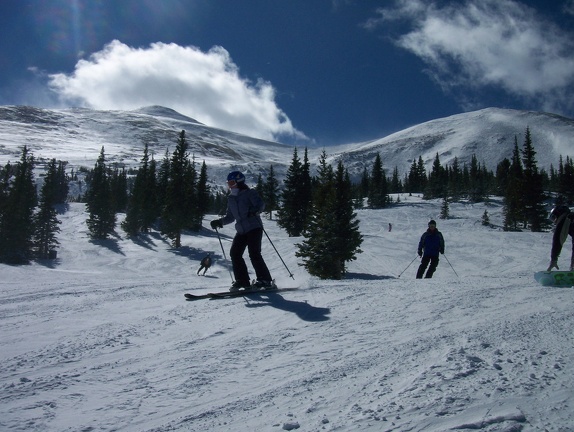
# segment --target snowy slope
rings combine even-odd
[[[438,153],[441,164],[451,164],[456,156],[461,167],[464,162],[469,166],[472,155],[476,155],[478,162],[495,171],[496,165],[505,158],[511,159],[516,137],[520,150],[524,143],[526,128],[530,129],[533,144],[537,155],[538,166],[549,171],[552,164],[557,169],[560,157],[574,156],[574,120],[547,113],[490,108],[482,110],[460,114],[427,122],[370,142],[330,149],[334,159],[341,158],[349,169],[361,173],[364,165],[369,166],[376,153],[380,153],[384,166],[390,175],[394,167],[398,167],[401,178],[407,172],[414,161],[421,157],[429,171]]]
[[[175,251],[155,232],[134,242],[120,235],[102,243],[88,241],[83,205],[73,203],[63,215],[58,260],[19,267],[0,265],[0,431],[284,431],[435,431],[456,430],[507,431],[574,431],[574,321],[572,288],[544,288],[535,283],[531,274],[548,264],[551,233],[508,233],[497,228],[502,218],[500,201],[489,204],[451,204],[452,220],[437,219],[441,203],[402,195],[400,205],[386,210],[360,210],[358,215],[365,240],[358,260],[349,264],[349,277],[341,281],[322,281],[308,276],[294,257],[296,238],[290,238],[270,220],[265,228],[296,280],[291,279],[266,238],[263,252],[278,285],[302,287],[297,291],[223,300],[184,301],[183,292],[201,293],[230,285],[229,263],[223,258],[217,235],[209,229],[183,237],[183,247]],[[429,218],[436,218],[445,237],[448,262],[443,257],[433,280],[416,280],[416,246]],[[208,252],[214,253],[217,261],[204,278],[196,275],[200,259]],[[220,232],[227,257],[233,229],[228,225]],[[486,207],[495,228],[483,227],[479,221]],[[558,264],[565,267],[570,257],[566,248]]]

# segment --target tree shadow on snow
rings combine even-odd
[[[284,311],[295,313],[302,320],[310,322],[319,322],[329,320],[330,308],[315,307],[306,302],[287,300],[281,295],[275,292],[262,292],[245,299],[247,303],[246,306],[254,308],[258,307],[271,306]],[[257,303],[248,301],[258,299]]]
[[[120,237],[116,235],[117,238],[97,239],[90,239],[89,242],[95,245],[101,246],[106,248],[113,252],[121,255],[125,255],[121,249],[118,238]]]
[[[361,273],[356,273],[348,272],[345,276],[345,280],[350,279],[371,280],[381,280],[396,279],[396,277],[394,276],[377,275]]]

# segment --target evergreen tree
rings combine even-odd
[[[445,196],[442,201],[440,215],[440,219],[448,219],[450,215],[450,211],[448,198]]]
[[[395,166],[392,176],[390,184],[390,192],[393,193],[398,193],[402,192],[402,184],[399,175],[398,167]]]
[[[370,183],[370,176],[366,167],[364,167],[360,183],[360,198],[367,198],[369,193]]]
[[[446,170],[442,167],[438,153],[437,152],[434,160],[432,170],[428,178],[425,190],[424,197],[426,199],[439,198],[437,197],[445,196],[446,192],[444,189],[446,184]]]
[[[210,205],[209,206],[210,198],[210,190],[208,185],[207,166],[204,160],[200,170],[197,186],[196,197],[196,201],[198,217],[200,224],[204,216],[208,213]]]
[[[158,215],[161,215],[162,210],[165,205],[168,186],[170,175],[170,162],[169,149],[166,150],[164,157],[160,165],[157,175],[157,201]]]
[[[281,195],[281,205],[277,213],[278,217],[278,225],[286,230],[288,236],[300,236],[303,232],[307,224],[312,201],[311,196],[312,192],[308,158],[307,157],[307,149],[305,149],[305,158],[303,164],[298,156],[296,147],[293,152],[293,158],[285,176],[283,189]]]
[[[34,243],[38,257],[42,259],[46,259],[50,257],[50,252],[55,249],[59,243],[55,235],[60,231],[59,226],[60,222],[57,217],[56,205],[61,193],[61,188],[59,176],[59,168],[56,164],[56,160],[52,159],[48,166],[48,168],[41,191],[41,195],[39,203],[39,209],[34,219],[34,226],[35,230]]]
[[[500,196],[504,196],[508,186],[509,181],[510,173],[511,162],[505,157],[497,166],[496,173],[496,193]]]
[[[558,183],[558,190],[559,194],[563,197],[565,202],[569,205],[574,204],[574,161],[572,157],[566,156],[566,159],[564,163],[562,163],[562,158],[559,160],[561,161],[559,170]]]
[[[504,215],[504,230],[509,231],[509,230],[514,231],[518,230],[518,225],[522,218],[523,168],[518,145],[517,138],[515,137],[514,149],[509,171],[507,185],[504,197],[504,207],[503,211]]]
[[[345,273],[345,262],[355,259],[355,254],[362,252],[359,248],[363,240],[358,230],[358,223],[353,212],[350,180],[341,161],[335,176],[331,166],[326,163],[326,154],[324,150],[319,160],[318,174],[309,222],[307,228],[304,232],[305,241],[297,245],[299,249],[295,256],[303,258],[303,265],[311,275],[317,276],[323,279],[341,279]]]
[[[190,166],[187,149],[188,145],[185,136],[185,131],[182,130],[179,136],[177,145],[172,155],[169,166],[169,175],[162,214],[161,232],[169,237],[174,248],[181,248],[181,236],[182,230],[189,227],[191,210],[190,201],[190,190],[189,186],[190,176]]]
[[[485,210],[482,217],[482,225],[485,226],[490,226],[490,218],[488,213],[486,209]]]
[[[459,162],[457,156],[454,159],[448,175],[448,193],[452,199],[452,201],[459,201],[461,197],[463,189],[463,180],[462,171],[460,167]]]
[[[375,209],[384,208],[388,202],[388,186],[387,181],[383,167],[381,158],[379,153],[377,153],[371,174],[370,179],[368,202],[369,207]]]
[[[196,167],[195,156],[190,163],[189,158],[185,167],[185,180],[184,189],[188,218],[187,226],[184,227],[198,232],[202,225],[203,214],[201,211],[201,205],[198,200],[198,175]]]
[[[109,178],[106,165],[104,146],[101,151],[91,175],[89,186],[85,196],[88,215],[87,223],[90,235],[94,239],[107,239],[114,231],[116,223],[116,217]]]
[[[15,264],[25,264],[31,259],[33,247],[34,223],[33,213],[36,206],[37,200],[33,177],[34,157],[24,145],[20,161],[16,165],[13,172],[13,178],[7,178],[5,173],[1,182],[5,183],[2,188],[7,190],[0,216],[0,262]]]
[[[264,182],[263,187],[262,197],[265,203],[265,212],[269,214],[269,218],[272,219],[272,212],[278,208],[279,204],[279,183],[275,176],[273,165],[271,165],[269,170],[269,174],[266,181]]]
[[[144,152],[139,169],[136,174],[132,190],[128,200],[126,216],[121,225],[124,231],[130,236],[135,236],[142,232],[148,232],[158,215],[157,206],[155,170],[155,164],[150,162],[149,155],[148,144],[146,143],[144,148]]]
[[[68,196],[69,190],[69,179],[65,171],[66,165],[67,163],[62,161],[58,161],[58,166],[56,172],[55,186],[57,191],[54,200],[54,204],[62,204],[66,202]]]
[[[533,146],[529,128],[527,126],[522,154],[524,168],[523,185],[523,206],[524,214],[532,232],[539,232],[546,227],[546,211],[544,205],[546,198],[543,188],[543,184],[542,177],[538,170],[536,159],[535,157],[536,153]]]
[[[111,191],[113,209],[115,213],[125,212],[127,207],[128,201],[128,188],[127,175],[125,169],[125,167],[120,170],[117,166],[109,176],[110,187]]]

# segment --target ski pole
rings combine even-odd
[[[398,276],[399,279],[401,275],[411,266],[413,262],[417,259],[418,255],[417,255],[409,264]]]
[[[264,228],[262,226],[263,231],[273,247],[275,251],[279,257],[281,261],[287,270],[289,274],[289,275],[294,281],[294,276],[290,271],[273,243],[271,239]]]
[[[221,238],[220,236],[217,228],[215,228],[215,230],[217,234],[218,239],[222,250],[223,255],[225,260],[227,260],[226,256],[222,243]],[[232,277],[231,271],[228,270],[231,278],[232,283],[234,282],[233,275]]]
[[[450,262],[445,254],[443,254],[443,255],[449,264],[456,276],[459,277],[459,276],[456,272],[454,268]]]

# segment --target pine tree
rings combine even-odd
[[[265,203],[265,212],[269,214],[269,218],[272,219],[272,212],[278,208],[279,202],[279,183],[275,175],[273,165],[271,165],[269,170],[269,174],[266,181],[264,182],[263,187],[262,196]]]
[[[309,166],[309,162],[307,158],[307,149],[305,149],[305,154],[303,164],[298,156],[296,147],[293,152],[293,158],[285,176],[283,189],[281,195],[281,204],[277,213],[279,226],[285,229],[289,236],[300,236],[303,232],[307,224],[311,207],[312,198],[311,197],[312,192]]]
[[[428,178],[428,181],[425,189],[424,198],[429,199],[437,198],[445,195],[446,191],[444,189],[446,183],[446,170],[442,167],[438,153],[437,152],[434,160],[432,170]]]
[[[113,209],[115,213],[125,212],[127,207],[128,201],[128,188],[127,175],[124,167],[120,170],[117,166],[109,176],[110,187],[111,191]]]
[[[359,248],[363,240],[358,230],[358,223],[353,212],[351,185],[348,175],[345,171],[341,161],[335,176],[331,166],[326,163],[326,154],[324,150],[319,161],[317,182],[316,182],[309,222],[304,232],[305,241],[297,245],[299,250],[295,255],[303,259],[303,265],[311,275],[317,276],[323,279],[341,279],[345,273],[345,262],[355,260],[355,254],[362,252]]]
[[[58,165],[56,173],[56,188],[57,190],[56,195],[54,198],[54,204],[62,204],[66,202],[68,196],[69,190],[69,179],[65,171],[66,165],[67,163],[62,161],[58,161]]]
[[[208,185],[207,166],[204,160],[203,162],[200,171],[200,172],[197,184],[196,199],[197,210],[198,218],[200,222],[200,227],[204,216],[208,213],[210,205],[210,190]]]
[[[0,214],[0,262],[15,264],[25,264],[32,258],[34,226],[33,212],[36,206],[37,200],[33,177],[34,157],[24,145],[20,161],[16,165],[13,172],[13,178],[8,177],[8,188]],[[6,184],[6,173],[1,181]],[[3,189],[7,188],[4,184]]]
[[[170,160],[169,169],[169,175],[165,197],[165,200],[161,216],[161,232],[169,237],[174,248],[181,248],[181,234],[184,229],[190,226],[191,200],[189,184],[192,176],[187,151],[188,145],[185,136],[185,131],[182,130],[178,138],[178,142]]]
[[[141,165],[136,174],[132,190],[128,200],[126,216],[121,225],[123,230],[130,236],[136,236],[141,232],[147,232],[157,216],[156,207],[155,179],[150,166],[148,144],[146,143],[144,149],[144,153],[141,161]]]
[[[50,257],[50,253],[56,248],[59,243],[55,235],[60,231],[59,226],[60,222],[57,217],[56,205],[61,193],[61,186],[59,180],[59,168],[56,164],[56,160],[52,159],[48,166],[48,168],[41,191],[41,196],[39,202],[39,209],[34,219],[34,223],[35,231],[34,240],[37,256],[42,259],[46,259]]]
[[[94,239],[107,239],[114,231],[116,223],[116,216],[111,192],[111,188],[105,160],[105,152],[103,146],[93,170],[89,185],[89,188],[85,195],[88,218],[86,222],[90,232],[90,236]]]
[[[377,153],[371,174],[370,179],[368,202],[369,207],[375,209],[385,208],[389,200],[388,193],[388,186],[387,181],[383,167],[381,158],[379,153]]]
[[[529,128],[527,126],[522,153],[522,157],[524,166],[523,197],[524,208],[524,215],[530,226],[531,231],[536,232],[540,232],[546,225],[546,213],[544,205],[546,198],[543,188],[543,184],[542,177],[538,169],[535,156],[536,152],[533,145]]]
[[[395,166],[392,176],[390,184],[390,193],[398,193],[402,192],[402,184],[399,175],[398,167]]]
[[[574,204],[574,160],[572,157],[566,156],[566,159],[564,163],[562,163],[562,158],[560,159],[560,163],[558,183],[558,189],[559,193],[567,204],[570,205]]]
[[[488,213],[486,209],[485,210],[482,217],[482,225],[485,226],[490,226],[490,218]]]
[[[504,215],[504,231],[514,231],[518,230],[518,223],[522,220],[522,216],[523,170],[517,138],[515,137],[514,149],[509,171],[507,185],[504,196],[504,207],[503,211]]]
[[[445,196],[442,201],[440,215],[440,219],[448,219],[450,215],[449,202],[447,197]]]

